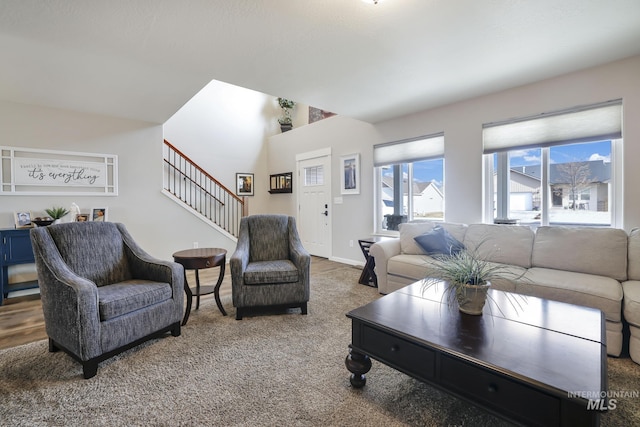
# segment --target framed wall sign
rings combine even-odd
[[[93,196],[106,195],[114,196],[118,194],[117,167],[117,155],[73,152],[0,146],[0,195],[89,195]]]
[[[341,194],[360,194],[360,157],[358,153],[341,157],[341,164],[340,168],[341,176]]]
[[[236,194],[239,196],[254,196],[254,174],[250,173],[236,173]]]

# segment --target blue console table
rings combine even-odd
[[[38,287],[37,280],[11,284],[8,284],[8,267],[12,265],[33,263],[35,262],[29,233],[31,229],[0,229],[0,265],[1,269],[0,286],[0,305],[2,305],[9,292]]]

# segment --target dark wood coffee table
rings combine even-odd
[[[528,425],[555,426],[598,426],[601,412],[593,408],[607,409],[606,397],[598,403],[602,392],[607,392],[607,363],[604,314],[599,310],[531,297],[515,296],[522,306],[515,308],[509,301],[515,295],[491,289],[490,294],[495,303],[488,301],[482,316],[473,316],[460,313],[456,306],[450,307],[442,296],[446,285],[441,283],[422,294],[421,282],[417,282],[352,311],[346,315],[352,319],[352,343],[345,363],[351,374],[351,384],[357,388],[365,386],[365,375],[371,367],[370,357],[407,374],[481,406],[493,413],[514,421]]]

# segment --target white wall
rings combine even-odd
[[[164,138],[206,170],[230,190],[235,193],[235,173],[254,173],[255,185],[254,191],[255,195],[248,198],[249,214],[268,212],[270,208],[269,181],[267,162],[267,137],[281,133],[277,119],[282,113],[276,97],[217,81],[212,81],[199,92],[164,124]],[[308,124],[308,106],[297,103],[292,113],[294,129]]]
[[[17,210],[40,212],[55,204],[67,206],[74,201],[86,210],[94,206],[109,206],[109,220],[124,222],[141,245],[153,255],[169,260],[174,251],[190,247],[195,240],[201,246],[216,246],[233,250],[235,245],[162,195],[162,138],[166,138],[207,167],[211,166],[213,175],[233,189],[236,171],[256,173],[256,196],[249,200],[250,213],[275,212],[295,215],[298,178],[294,176],[294,193],[269,195],[268,191],[268,174],[295,171],[295,154],[332,146],[333,198],[342,196],[343,204],[332,204],[333,222],[333,258],[363,262],[357,243],[351,248],[348,243],[373,232],[373,193],[372,148],[374,144],[445,131],[445,215],[447,221],[472,223],[482,221],[482,123],[623,97],[624,113],[624,228],[628,230],[640,224],[640,193],[635,183],[640,182],[640,170],[633,164],[640,156],[640,56],[510,90],[426,111],[373,125],[344,117],[337,116],[305,126],[294,127],[292,131],[280,135],[276,119],[280,112],[274,98],[263,94],[247,95],[242,105],[226,98],[222,105],[203,105],[197,121],[183,116],[181,109],[164,127],[155,124],[11,103],[0,101],[0,128],[2,132],[2,145],[117,154],[120,162],[120,195],[116,197],[64,197],[0,196],[0,227],[13,227],[13,212]],[[361,154],[361,191],[359,195],[339,195],[339,156],[353,153]],[[223,85],[212,88],[219,96],[231,90]],[[199,148],[204,136],[210,142]]]
[[[19,104],[0,101],[0,124],[3,145],[69,151],[104,153],[118,155],[119,165],[119,196],[24,196],[8,195],[0,196],[0,228],[14,228],[13,211],[31,210],[35,216],[44,214],[45,209],[54,205],[69,207],[73,201],[86,211],[92,207],[107,206],[109,221],[123,222],[140,245],[152,255],[169,260],[175,251],[192,247],[193,241],[198,241],[200,247],[210,246],[226,248],[229,252],[235,248],[235,243],[215,232],[209,227],[162,194],[162,147],[163,141],[162,126],[156,124]]]
[[[269,204],[266,137],[280,132],[277,118],[281,112],[275,97],[219,82],[212,82],[181,109],[164,126],[157,124],[0,101],[0,128],[2,132],[2,145],[20,147],[119,155],[119,196],[0,196],[0,228],[14,228],[13,211],[32,211],[34,216],[43,216],[45,209],[54,206],[68,207],[75,201],[85,213],[93,207],[108,207],[108,220],[124,223],[138,243],[153,256],[170,260],[175,251],[192,247],[195,241],[201,247],[222,247],[232,254],[236,242],[225,237],[162,194],[162,141],[166,138],[202,166],[231,190],[235,191],[235,172],[254,172],[256,180],[255,196],[248,198],[249,213],[267,212]],[[32,279],[35,273],[34,266],[12,266],[10,270],[10,282]],[[299,103],[294,111],[294,127],[304,126],[308,121],[308,107]]]
[[[372,146],[371,142],[379,139],[374,126],[368,123],[340,116],[334,116],[282,134],[271,136],[268,146],[269,174],[293,172],[293,194],[274,194],[270,196],[269,210],[273,213],[281,213],[296,216],[297,206],[296,194],[299,184],[299,177],[295,176],[296,166],[295,155],[328,147],[332,147],[332,205],[329,211],[332,216],[332,259],[362,263],[363,258],[356,240],[371,235],[373,223],[373,193]],[[354,153],[360,153],[361,170],[360,183],[360,195],[340,195],[340,157]],[[342,204],[335,204],[335,198],[342,198]],[[353,248],[348,244],[351,239],[355,242]]]
[[[344,196],[344,205],[334,205],[333,230],[333,256],[360,261],[362,257],[358,250],[348,246],[348,241],[373,232],[372,145],[440,132],[445,133],[445,219],[449,222],[480,223],[483,217],[482,174],[482,124],[521,116],[525,116],[619,98],[623,98],[624,176],[624,198],[623,227],[627,230],[640,226],[640,193],[635,183],[640,182],[640,169],[634,165],[640,157],[640,95],[640,55],[627,59],[509,90],[425,111],[372,125],[341,117],[330,118],[290,132],[270,138],[268,146],[269,170],[273,173],[295,170],[295,154],[329,146],[333,147],[333,197],[339,196],[338,159],[340,155],[361,152],[362,190],[359,196]],[[296,215],[294,195],[285,199],[280,196],[269,205],[273,211]]]
[[[640,97],[640,55],[631,58],[513,89],[461,102],[444,107],[381,123],[376,125],[384,140],[392,140],[418,135],[434,130],[445,131],[445,214],[447,221],[472,223],[482,221],[482,124],[517,117],[620,98],[623,98],[624,178],[624,198],[623,227],[628,230],[640,225],[640,196],[634,183],[640,182],[640,171],[634,165],[640,154]]]

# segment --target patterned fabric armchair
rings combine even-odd
[[[63,350],[82,363],[84,379],[96,375],[99,362],[151,338],[170,331],[173,336],[179,336],[183,309],[184,275],[182,266],[176,263],[154,259],[138,246],[122,224],[106,222],[76,222],[31,229],[31,238],[36,264],[46,329],[49,340],[49,351]]]
[[[300,307],[302,314],[307,314],[307,305],[310,295],[309,271],[310,267],[310,256],[301,244],[296,227],[295,218],[283,215],[253,215],[241,218],[237,247],[230,259],[230,265],[232,277],[232,292],[233,304],[236,309],[236,319],[240,320],[250,308],[275,306],[288,307]]]

